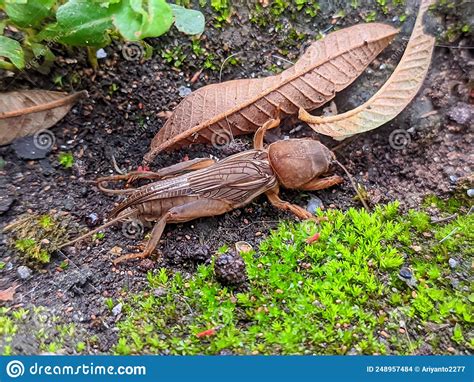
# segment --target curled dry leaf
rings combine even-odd
[[[397,33],[396,29],[387,25],[376,23],[357,25],[334,32],[323,39],[313,43],[302,57],[290,68],[277,75],[258,79],[241,79],[206,86],[197,90],[184,99],[152,141],[150,151],[144,156],[145,163],[151,162],[160,151],[176,149],[194,143],[207,143],[234,137],[238,135],[252,133],[268,120],[275,117],[276,111],[280,107],[282,116],[296,115],[299,109],[313,110],[334,98],[335,94],[346,87],[356,79],[368,65],[389,43]]]
[[[316,132],[333,137],[338,140],[342,140],[350,136],[377,128],[396,117],[413,99],[421,87],[429,68],[436,38],[424,32],[423,16],[434,0],[423,0],[421,4],[413,31],[402,58],[392,75],[378,92],[362,105],[345,113],[333,116],[321,117],[312,116],[302,108],[299,113],[299,118],[309,124]]]
[[[86,90],[69,95],[60,92],[41,90],[26,90],[24,91],[17,91],[0,94],[0,146],[8,144],[17,138],[32,135],[41,130],[47,129],[55,124],[66,115],[76,101],[87,94]]]

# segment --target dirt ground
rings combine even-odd
[[[71,220],[71,237],[88,225],[86,217],[95,212],[101,221],[121,198],[102,195],[89,181],[98,177],[116,173],[112,157],[123,171],[135,170],[140,164],[152,138],[165,122],[160,113],[172,110],[182,98],[183,88],[195,89],[220,80],[219,71],[221,63],[230,55],[237,54],[238,62],[222,67],[222,80],[272,75],[272,70],[288,66],[286,60],[294,61],[320,32],[364,22],[364,9],[350,9],[344,18],[332,18],[332,9],[323,9],[315,19],[301,14],[294,19],[282,17],[283,31],[276,31],[273,26],[260,27],[250,21],[249,7],[236,5],[234,17],[220,28],[213,26],[211,9],[206,10],[208,22],[201,44],[214,58],[214,68],[204,70],[195,83],[190,80],[204,65],[205,57],[192,52],[190,38],[173,31],[162,38],[149,41],[155,51],[151,59],[142,61],[124,60],[119,41],[105,48],[107,58],[99,60],[100,68],[94,73],[81,49],[70,55],[57,46],[58,61],[48,75],[24,71],[11,77],[2,76],[1,91],[33,88],[70,91],[87,90],[90,96],[77,104],[67,116],[52,129],[57,144],[44,160],[23,160],[18,157],[12,145],[0,147],[0,156],[6,163],[0,171],[0,188],[10,196],[11,204],[0,216],[0,229],[25,213],[55,213]],[[280,220],[294,218],[271,207],[263,196],[249,206],[215,218],[207,218],[167,227],[159,247],[159,256],[114,267],[112,248],[119,247],[127,252],[140,242],[123,236],[120,226],[107,229],[104,239],[92,244],[82,244],[55,254],[50,264],[35,270],[29,279],[20,279],[16,270],[23,262],[9,245],[9,236],[0,232],[0,258],[6,265],[0,274],[0,290],[18,283],[14,306],[43,306],[63,322],[74,322],[84,337],[95,335],[99,337],[98,346],[90,352],[107,352],[116,340],[115,319],[104,304],[104,298],[116,298],[144,287],[147,271],[163,266],[191,273],[199,263],[207,262],[220,245],[243,240],[256,246]],[[437,46],[430,71],[416,100],[395,120],[380,129],[363,134],[343,144],[336,152],[339,159],[366,189],[372,205],[397,200],[406,209],[419,206],[424,196],[432,194],[444,197],[452,192],[461,178],[472,174],[472,123],[474,95],[470,78],[474,69],[474,50]],[[339,112],[358,106],[380,87],[396,65],[413,24],[413,17],[408,17],[394,41],[353,85],[338,95],[335,101]],[[154,168],[164,167],[185,159],[212,155],[221,158],[250,147],[250,137],[245,137],[222,149],[200,146],[162,155],[152,164]],[[326,208],[346,209],[360,204],[353,199],[354,193],[347,178],[342,185],[316,193]],[[320,139],[331,148],[339,143],[312,132],[306,125],[287,123],[269,138],[309,136]],[[14,353],[34,353],[38,348],[25,331],[24,337],[17,337],[12,345]],[[186,56],[178,70],[164,59],[159,52],[179,46]],[[402,128],[410,141],[399,150],[390,145],[390,132]],[[312,194],[284,191],[281,197],[305,206]],[[72,152],[76,160],[71,170],[59,165],[57,157],[60,151]],[[394,10],[385,15],[378,11],[376,20],[400,27]],[[473,39],[465,36],[447,45],[473,47]],[[70,262],[66,271],[59,267],[66,258]],[[301,38],[290,38],[293,30],[300,34]],[[27,329],[34,331],[38,323],[32,322]],[[413,11],[413,5],[409,4],[406,11]]]

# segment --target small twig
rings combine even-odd
[[[292,65],[294,65],[294,62],[291,61],[280,56],[277,55],[273,55],[272,53],[272,57],[286,62]]]
[[[444,218],[436,219],[431,219],[431,223],[433,223],[435,224],[451,220],[456,218],[459,215],[456,213],[454,214]]]
[[[72,103],[79,99],[88,95],[87,91],[83,90],[83,91],[68,95],[60,99],[48,102],[43,104],[31,106],[26,108],[5,112],[0,112],[0,119],[5,119],[35,113],[41,112],[62,106]]]
[[[222,63],[219,72],[219,83],[222,82],[222,72],[225,65],[227,61],[236,56],[242,53],[243,52],[237,52],[231,55],[226,58],[225,59]]]
[[[114,154],[112,152],[111,156],[112,162],[113,168],[114,166],[115,171],[121,175],[125,175],[125,172],[120,169],[117,164]]]
[[[439,243],[442,243],[443,242],[452,236],[458,229],[458,227],[455,227],[448,235],[439,241]]]
[[[356,184],[352,176],[346,168],[340,162],[336,160],[335,162],[342,168],[348,177],[356,193],[364,207],[369,213],[370,211],[370,209],[359,189]]]

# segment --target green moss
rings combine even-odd
[[[38,306],[34,306],[30,309],[20,308],[0,308],[0,354],[7,355],[12,355],[15,336],[18,334],[31,333],[30,346],[34,346],[37,353],[45,352],[58,353],[60,354],[65,352],[67,348],[76,348],[76,344],[80,347],[80,340],[85,334],[78,331],[73,323],[59,323],[60,317],[54,315],[47,311],[46,307]]]
[[[74,158],[72,153],[68,152],[60,152],[58,156],[58,163],[66,169],[68,169],[72,167],[74,163]]]
[[[427,213],[411,211],[405,216],[399,215],[397,203],[377,208],[371,214],[363,210],[350,209],[346,213],[331,210],[326,213],[328,220],[319,226],[312,222],[282,223],[260,246],[259,251],[242,254],[246,263],[249,280],[248,290],[238,291],[223,287],[215,281],[212,265],[199,267],[194,275],[190,277],[164,269],[148,274],[150,290],[134,295],[124,303],[125,320],[119,323],[120,335],[114,351],[119,354],[154,353],[169,351],[173,354],[218,354],[224,350],[239,354],[344,354],[350,351],[365,354],[387,353],[412,354],[423,343],[406,335],[399,322],[407,322],[413,327],[423,327],[429,323],[446,323],[457,327],[453,346],[464,348],[471,346],[458,334],[473,323],[472,308],[462,280],[456,289],[448,283],[453,271],[449,267],[446,246],[457,255],[473,236],[468,227],[473,217],[462,215],[448,225],[430,225]],[[418,283],[414,291],[397,276],[402,265],[411,265]],[[459,237],[439,243],[438,237],[453,227],[458,227]],[[321,234],[319,240],[311,245],[305,241],[317,231]],[[413,243],[419,244],[423,237],[422,252],[412,250]],[[433,344],[442,341],[434,335],[429,338]],[[160,287],[159,298],[150,291]],[[208,336],[196,335],[213,328]],[[434,349],[434,353],[444,353],[445,349]],[[427,238],[419,231],[428,232]]]
[[[423,202],[423,207],[434,207],[438,209],[444,213],[448,213],[452,214],[458,212],[461,208],[465,207],[466,213],[468,208],[470,208],[473,204],[472,200],[466,195],[462,188],[456,197],[452,197],[447,199],[443,199],[439,197],[434,195],[430,195],[425,198]]]
[[[267,7],[263,7],[260,3],[256,2],[254,7],[251,11],[251,22],[259,26],[264,27],[271,24],[278,26],[282,18],[287,18],[291,20],[295,20],[305,15],[311,18],[315,18],[319,15],[320,7],[319,3],[311,0],[295,0],[291,1],[283,0],[272,0]]]
[[[32,265],[39,265],[49,263],[51,254],[59,248],[67,234],[66,228],[59,219],[50,215],[29,215],[21,217],[6,227],[3,231],[11,233],[9,242],[11,247],[15,249],[24,259],[28,263]]]

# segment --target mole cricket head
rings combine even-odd
[[[283,187],[291,189],[297,189],[308,182],[321,176],[329,172],[331,168],[332,163],[335,159],[334,153],[318,141],[310,139],[291,139],[274,142],[268,148],[270,163],[277,177],[279,182]]]

